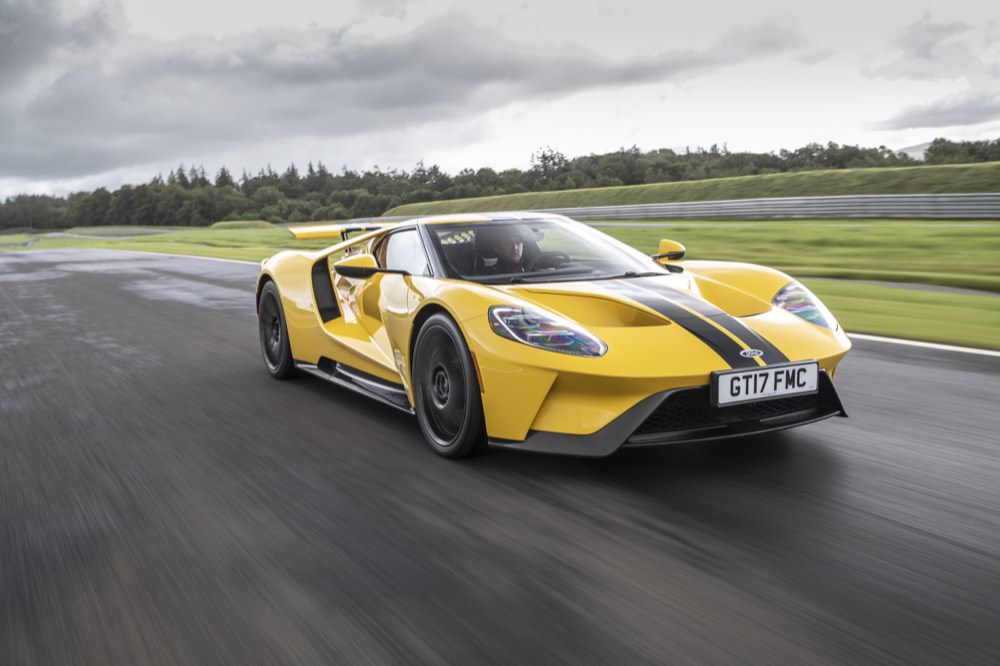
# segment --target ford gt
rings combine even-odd
[[[262,262],[256,289],[260,344],[267,371],[276,379],[312,375],[414,415],[432,450],[451,459],[475,455],[489,446],[600,458],[620,449],[725,438],[783,429],[846,414],[833,384],[838,364],[852,346],[834,316],[807,287],[778,270],[746,263],[684,260],[685,247],[667,239],[651,257],[586,225],[558,215],[528,212],[424,217],[397,222],[303,225],[289,229],[297,239],[336,238],[333,245],[318,251],[283,251]]]

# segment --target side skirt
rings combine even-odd
[[[414,411],[402,385],[389,382],[359,370],[323,357],[317,365],[295,361],[295,367],[303,372],[334,384],[343,387],[412,415]]]

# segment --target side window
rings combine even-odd
[[[383,266],[389,269],[406,271],[412,275],[429,275],[428,262],[422,243],[416,230],[407,230],[391,234],[379,249],[379,258]]]
[[[374,255],[379,266],[386,267],[386,252],[388,237],[380,238],[372,251],[373,256]]]

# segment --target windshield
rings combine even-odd
[[[668,272],[648,257],[628,246],[579,222],[564,219],[500,220],[466,223],[428,224],[427,229],[450,276],[486,283],[547,282],[602,279],[637,275],[662,274]]]

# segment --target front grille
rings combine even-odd
[[[638,442],[662,438],[669,439],[674,435],[702,430],[705,436],[725,436],[729,433],[738,434],[767,429],[781,420],[782,416],[801,415],[800,419],[791,418],[791,422],[812,420],[823,415],[831,416],[843,411],[827,373],[820,373],[818,394],[795,396],[717,408],[711,404],[709,386],[675,391],[639,426],[630,439]]]

